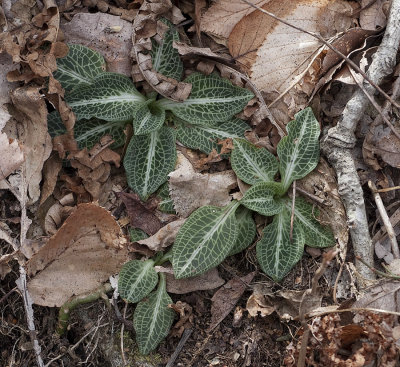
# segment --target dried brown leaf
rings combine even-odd
[[[179,219],[172,222],[159,229],[157,233],[143,240],[137,241],[140,245],[145,245],[151,250],[156,252],[162,251],[167,247],[173,244],[180,228],[186,220],[184,219]]]
[[[24,159],[24,155],[19,145],[17,140],[9,139],[5,133],[0,132],[0,180],[5,178],[19,167],[23,163]]]
[[[117,194],[124,203],[130,220],[131,225],[135,228],[139,228],[148,234],[152,236],[160,230],[161,226],[161,222],[154,213],[154,209],[152,210],[148,209],[145,205],[140,199],[137,194],[121,192]]]
[[[204,174],[196,172],[187,158],[182,154],[178,152],[177,166],[176,170],[170,173],[169,187],[170,191],[170,195],[174,203],[174,207],[177,213],[184,218],[188,216],[196,209],[202,206],[207,205],[223,206],[228,204],[231,200],[230,192],[237,184],[235,174],[231,170],[209,174]]]
[[[15,108],[12,113],[14,118],[18,121],[20,127],[18,130],[18,139],[23,148],[25,157],[24,168],[25,178],[28,185],[28,196],[29,198],[28,205],[35,203],[39,199],[40,193],[40,183],[42,179],[42,170],[44,163],[50,155],[52,148],[51,139],[47,130],[47,109],[46,104],[39,91],[39,88],[33,87],[22,87],[15,90],[11,93],[11,98]]]
[[[218,290],[212,297],[211,316],[211,320],[210,325],[208,329],[210,331],[219,325],[232,310],[235,306],[244,292],[251,282],[257,272],[252,272],[243,277],[239,278],[234,278],[232,279]]]
[[[31,278],[28,284],[28,289],[34,303],[45,306],[59,307],[72,296],[89,292],[97,288],[113,274],[117,273],[122,265],[127,259],[126,241],[119,226],[108,211],[94,204],[80,204],[77,210],[67,219],[55,235],[27,262],[27,271]]]
[[[375,30],[378,28],[382,28],[386,25],[387,19],[385,14],[383,10],[383,4],[389,2],[386,0],[378,0],[373,2],[371,6],[371,0],[362,0],[360,6],[365,7],[370,4],[366,9],[362,10],[360,14],[360,25],[363,29],[370,30]]]
[[[217,268],[213,268],[201,275],[195,277],[183,279],[176,279],[172,274],[166,273],[167,285],[167,291],[171,293],[178,294],[184,294],[201,290],[209,290],[217,288],[224,284],[225,281],[220,277]]]

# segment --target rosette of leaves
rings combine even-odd
[[[117,141],[126,122],[132,123],[134,134],[128,145],[124,159],[124,165],[129,185],[144,201],[166,181],[168,174],[174,169],[176,160],[176,139],[188,147],[200,150],[208,154],[214,149],[219,150],[218,139],[243,137],[248,125],[233,116],[242,110],[254,95],[246,89],[235,86],[229,81],[215,74],[205,75],[196,72],[187,77],[184,81],[193,85],[191,93],[184,102],[178,102],[155,95],[144,96],[135,87],[130,78],[122,75],[105,71],[104,59],[99,53],[80,45],[70,45],[70,50],[67,56],[57,61],[58,68],[54,75],[66,90],[65,99],[76,115],[75,136],[80,143],[80,147],[88,146],[90,142],[96,141],[107,132]],[[179,33],[169,21],[163,20],[170,27],[159,44],[153,39],[151,55],[154,69],[168,77],[180,80],[183,73],[183,65],[177,50],[173,48],[173,41],[179,40]],[[49,119],[49,130],[52,134],[63,131],[60,118],[52,115]]]
[[[319,124],[309,107],[295,115],[295,119],[287,125],[288,135],[279,142],[277,152],[279,160],[264,148],[259,148],[242,138],[234,139],[234,148],[231,154],[231,165],[238,177],[245,182],[252,185],[240,201],[235,201],[223,208],[208,206],[202,207],[193,212],[181,228],[172,249],[172,261],[175,278],[182,278],[198,275],[219,264],[228,256],[243,250],[253,241],[255,234],[255,226],[252,216],[252,210],[264,216],[273,216],[272,222],[264,228],[263,235],[256,248],[258,262],[262,270],[276,281],[280,281],[302,257],[305,245],[322,248],[334,245],[335,241],[331,231],[319,223],[317,209],[300,197],[295,199],[293,228],[291,228],[292,200],[286,194],[293,181],[303,178],[316,167],[319,159]],[[273,180],[279,171],[281,182]]]

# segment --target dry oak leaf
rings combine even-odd
[[[251,80],[261,91],[268,92],[276,91],[280,93],[301,80],[302,74],[312,65],[312,58],[318,54],[321,43],[313,37],[303,32],[294,29],[262,13],[239,0],[228,1],[220,0],[203,15],[202,22],[202,30],[213,36],[219,34],[221,43],[227,44],[231,54],[249,74]],[[287,21],[311,32],[320,33],[326,38],[351,27],[351,13],[353,9],[349,3],[342,0],[303,0],[294,2],[290,0],[272,0],[264,2],[261,7]],[[304,81],[301,87],[308,94],[317,80],[312,74],[318,72],[318,68],[311,73],[311,80]],[[238,6],[242,9],[240,15],[228,16],[229,12]],[[221,32],[217,29],[222,28]]]
[[[233,171],[231,170],[209,174],[204,174],[196,172],[190,162],[182,153],[178,152],[177,165],[175,170],[169,174],[169,184],[170,196],[174,203],[174,208],[179,215],[185,218],[189,216],[194,210],[202,206],[208,205],[223,206],[227,205],[231,200],[230,192],[237,184],[236,177]]]
[[[24,155],[19,145],[17,140],[12,140],[10,141],[5,133],[0,132],[0,180],[5,178],[19,167],[23,163],[24,159]]]
[[[97,288],[112,275],[119,272],[120,268],[128,259],[127,243],[118,224],[107,210],[92,203],[78,205],[77,209],[64,223],[55,235],[51,237],[46,245],[27,262],[27,273],[32,277],[28,283],[28,290],[35,304],[53,307],[59,307],[67,301],[70,297],[90,292]]]

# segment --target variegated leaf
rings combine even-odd
[[[54,78],[58,80],[66,91],[69,92],[79,87],[90,85],[95,77],[99,74],[105,72],[106,66],[103,56],[97,52],[87,47],[80,45],[76,45],[70,44],[67,56],[57,59],[57,69],[53,74]]]
[[[131,120],[138,109],[142,106],[146,99],[143,95],[138,92],[129,78],[123,75],[114,73],[103,73],[96,76],[90,86],[85,86],[74,89],[71,93],[66,95],[66,101],[75,113],[78,120],[83,119],[89,119],[93,117],[109,121]]]
[[[175,312],[167,306],[173,303],[172,300],[166,291],[166,283],[164,274],[160,272],[160,281],[157,290],[152,293],[147,297],[137,304],[134,314],[134,327],[137,341],[140,353],[145,355],[154,350],[158,345],[168,334],[174,320]]]
[[[235,213],[238,227],[237,226],[238,236],[235,243],[233,247],[229,252],[228,256],[234,255],[242,251],[248,247],[252,242],[256,234],[256,225],[254,221],[252,216],[252,212],[246,208],[242,206],[240,206]]]
[[[184,120],[193,123],[207,123],[211,121],[217,122],[222,121],[226,121],[241,111],[254,96],[249,90],[235,86],[228,80],[220,77],[216,74],[206,75],[199,73],[192,73],[184,82],[192,84],[192,90],[190,95],[184,102],[177,102],[165,99],[158,101],[159,105],[168,110],[171,110],[175,115]]]
[[[164,126],[160,129],[149,134],[132,137],[127,149],[124,160],[124,165],[127,177],[128,185],[139,195],[142,200],[147,200],[148,196],[154,192],[167,180],[167,176],[174,168],[176,160],[175,135],[172,129]]]
[[[138,302],[146,296],[156,287],[158,280],[158,275],[154,268],[154,261],[150,259],[145,261],[133,260],[126,263],[122,268],[119,274],[118,287],[118,291],[122,299],[134,303]]]
[[[214,206],[205,206],[200,208],[193,212],[180,229],[173,247],[173,255],[172,262],[174,271],[174,275],[177,279],[199,275],[216,266],[222,262],[226,257],[235,244],[237,237],[237,222],[235,212],[240,203],[233,202],[229,205],[222,208]]]
[[[234,148],[231,154],[231,162],[232,168],[240,179],[249,184],[253,185],[259,182],[268,182],[273,180],[278,170],[278,162],[274,155],[270,153],[267,149],[257,147],[244,139],[234,139]]]
[[[319,124],[310,108],[306,108],[295,115],[295,120],[291,121],[287,126],[288,135],[281,139],[277,147],[277,152],[280,162],[279,169],[281,174],[282,184],[286,192],[294,180],[303,178],[317,166],[319,158],[319,139],[320,129]]]
[[[295,225],[293,228],[293,236],[291,241],[290,236],[290,230],[291,212],[285,209],[273,217],[273,222],[263,229],[263,237],[257,244],[256,248],[257,258],[262,270],[273,279],[279,282],[293,267],[301,258],[304,250],[304,234],[301,227]]]
[[[192,124],[175,117],[174,120],[177,126],[177,139],[184,145],[192,149],[197,149],[208,154],[214,149],[219,153],[221,150],[221,145],[218,144],[218,140],[230,138],[244,137],[244,132],[249,129],[249,126],[243,121],[235,117],[225,122],[210,122],[206,124]]]
[[[248,189],[240,202],[240,203],[248,208],[266,216],[271,216],[276,214],[280,212],[284,208],[285,202],[281,197],[284,192],[281,184],[277,182],[260,182]]]

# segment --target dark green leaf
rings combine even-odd
[[[242,251],[248,247],[252,242],[255,236],[256,232],[256,226],[252,216],[252,212],[246,208],[242,206],[240,206],[235,213],[238,226],[238,236],[236,241],[233,247],[229,252],[228,256],[234,255]]]
[[[230,138],[244,137],[244,132],[249,129],[249,126],[243,121],[235,117],[225,122],[210,122],[207,124],[192,124],[175,117],[174,120],[177,126],[177,139],[184,145],[192,149],[197,149],[208,154],[214,149],[219,153],[222,147],[218,144],[218,140]]]
[[[174,319],[175,313],[168,305],[173,303],[166,290],[165,275],[160,272],[160,280],[159,285],[156,291],[152,293],[145,299],[138,303],[134,313],[134,328],[136,333],[136,337],[140,352],[145,355],[155,349],[158,345],[168,334]]]
[[[305,242],[308,246],[313,247],[317,247],[321,248],[328,247],[335,245],[335,239],[332,233],[328,227],[325,227],[320,224],[317,219],[319,212],[317,208],[313,209],[313,206],[304,199],[300,197],[296,197],[295,204],[295,221],[297,225],[302,227],[304,234],[305,238]],[[286,203],[286,206],[290,211],[291,209],[292,202],[288,200]]]
[[[240,203],[248,208],[266,216],[271,216],[278,213],[283,209],[285,204],[284,200],[279,197],[283,194],[282,184],[276,182],[260,182],[248,189],[244,196],[240,201]]]
[[[175,115],[184,120],[193,123],[203,123],[226,121],[241,111],[254,96],[249,90],[235,86],[228,80],[220,77],[216,74],[206,75],[199,73],[192,73],[184,82],[192,84],[192,90],[190,96],[183,102],[177,102],[165,99],[158,101],[159,105],[168,110],[171,110]]]
[[[128,184],[140,197],[143,201],[147,200],[148,196],[157,190],[167,179],[168,174],[174,169],[176,160],[175,136],[172,128],[164,127],[147,135],[133,136],[128,146],[124,160],[124,165],[126,172]]]
[[[290,226],[291,214],[289,210],[284,209],[278,214],[274,216],[273,222],[263,229],[263,237],[256,245],[257,258],[262,270],[276,281],[280,281],[293,267],[301,258],[304,250],[304,235],[301,227],[293,226],[293,237],[291,242],[290,237]]]
[[[319,158],[319,139],[320,129],[319,124],[310,108],[306,108],[295,115],[295,120],[291,121],[287,126],[288,135],[281,139],[277,147],[277,153],[280,161],[280,165],[279,169],[281,174],[282,182],[285,191],[290,187],[291,183],[295,180],[303,178],[317,166]]]
[[[129,302],[135,303],[138,302],[146,296],[157,286],[158,276],[154,268],[154,261],[150,259],[145,261],[133,260],[126,263],[122,268],[119,274],[118,289],[121,298]]]
[[[159,129],[163,124],[165,120],[165,110],[159,107],[150,100],[143,104],[136,112],[133,120],[133,124],[135,135],[144,135],[152,132]]]
[[[168,77],[173,79],[180,80],[183,72],[183,64],[181,60],[178,52],[173,46],[173,41],[179,41],[179,33],[171,22],[163,18],[160,20],[169,26],[169,30],[165,33],[159,45],[153,38],[152,43],[152,58],[153,68],[160,73]]]
[[[106,65],[103,56],[97,52],[87,47],[80,45],[74,45],[70,44],[67,56],[57,59],[57,69],[53,74],[54,78],[58,80],[66,91],[69,92],[79,87],[91,84],[95,76],[105,71]]]
[[[173,257],[172,262],[174,271],[174,275],[176,279],[199,275],[216,266],[222,262],[226,257],[235,244],[237,237],[237,222],[235,212],[239,204],[238,202],[232,202],[231,204],[223,208],[212,206],[205,206],[200,208],[193,212],[180,229],[173,247]]]
[[[257,147],[246,140],[242,139],[234,139],[234,148],[231,154],[231,162],[232,168],[240,179],[249,184],[253,185],[259,182],[266,182],[273,181],[274,177],[278,170],[278,163],[276,158],[266,149]]]
[[[123,75],[114,73],[103,73],[96,76],[90,86],[85,86],[74,89],[71,93],[66,95],[66,100],[76,115],[77,119],[89,119],[93,117],[109,121],[131,120],[136,112],[143,104],[147,99],[138,92],[129,78]]]

